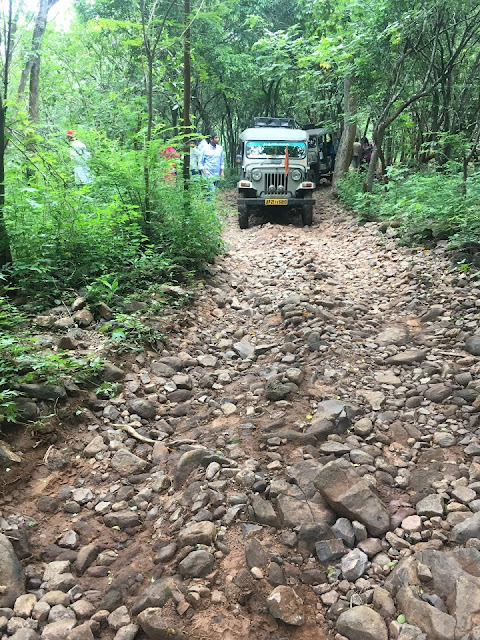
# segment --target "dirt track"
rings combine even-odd
[[[468,467],[461,468],[464,446],[476,441],[479,358],[465,351],[465,340],[478,326],[477,294],[472,283],[450,264],[445,250],[399,249],[391,238],[397,230],[381,235],[374,223],[361,227],[332,199],[327,189],[317,192],[313,228],[269,222],[240,232],[233,216],[226,231],[227,253],[211,268],[211,277],[198,289],[193,307],[177,313],[165,351],[140,353],[125,377],[122,395],[112,400],[85,404],[79,432],[65,431],[65,443],[57,442],[47,461],[32,471],[31,480],[2,508],[4,533],[16,525],[28,530],[30,553],[27,586],[39,599],[52,590],[70,591],[71,601],[84,603],[73,616],[79,625],[90,619],[95,638],[133,639],[138,622],[147,631],[148,623],[133,615],[152,605],[165,620],[165,630],[150,631],[151,638],[184,637],[193,640],[319,640],[333,636],[336,617],[352,605],[371,604],[396,560],[425,548],[441,549],[451,528],[463,520],[475,499],[462,501],[451,492],[468,484]],[[393,539],[369,535],[368,563],[360,580],[342,578],[339,557],[319,563],[315,550],[318,533],[313,524],[333,525],[338,518],[312,483],[316,473],[325,463],[342,457],[354,464],[357,474],[366,477],[387,506],[395,524],[391,527],[405,543],[396,548]],[[416,514],[415,503],[432,492],[442,493],[446,502],[459,504],[437,521],[423,518],[420,530],[401,530],[402,520]],[[267,597],[277,585],[292,586],[299,599],[291,605],[304,616],[301,625],[286,624],[269,613]],[[49,582],[44,576],[45,562],[69,561],[59,575],[72,573],[73,592],[68,581]],[[125,421],[157,444],[143,443],[115,426]],[[127,605],[120,625],[97,612]],[[93,552],[83,571],[78,571],[79,556],[89,544]],[[192,521],[202,522],[200,533],[181,538]],[[199,445],[207,450],[187,463],[185,454]],[[163,602],[158,593],[167,587],[174,593]],[[129,450],[129,459],[117,459],[121,449]],[[404,362],[387,359],[411,352]],[[178,566],[185,558],[192,561],[187,568]],[[264,549],[250,548],[254,538]],[[380,612],[387,623],[395,616]]]

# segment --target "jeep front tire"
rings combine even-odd
[[[302,214],[301,212],[303,226],[312,226],[313,220],[313,206],[311,205],[304,205],[302,208]]]

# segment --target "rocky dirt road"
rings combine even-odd
[[[212,269],[211,278],[197,291],[195,305],[179,312],[165,351],[141,353],[124,373],[122,394],[110,400],[90,399],[83,409],[83,425],[51,449],[20,492],[4,502],[0,524],[0,633],[15,640],[169,639],[210,640],[320,640],[330,638],[357,640],[472,640],[480,638],[480,444],[478,440],[480,377],[479,289],[474,279],[450,262],[443,246],[433,250],[398,248],[392,240],[399,230],[389,228],[382,234],[374,223],[361,227],[324,192],[318,192],[313,228],[265,224],[240,232],[233,218],[226,233],[228,251]]]

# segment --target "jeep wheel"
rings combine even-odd
[[[303,226],[312,226],[313,220],[313,206],[311,205],[304,205],[302,209],[302,222]]]
[[[242,206],[244,207],[239,206],[238,209],[238,221],[240,229],[247,229],[248,227],[249,219],[249,215],[248,213],[245,205]]]

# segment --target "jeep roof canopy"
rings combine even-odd
[[[276,140],[289,142],[287,141],[307,141],[309,136],[307,132],[302,130],[277,127],[260,127],[258,128],[249,128],[243,131],[240,135],[240,140],[245,141],[276,141]]]
[[[312,129],[306,129],[307,133],[312,136],[315,135],[324,135],[331,134],[332,130],[328,128],[314,128]]]
[[[270,127],[295,128],[295,121],[293,118],[281,117],[254,117],[254,127]]]

